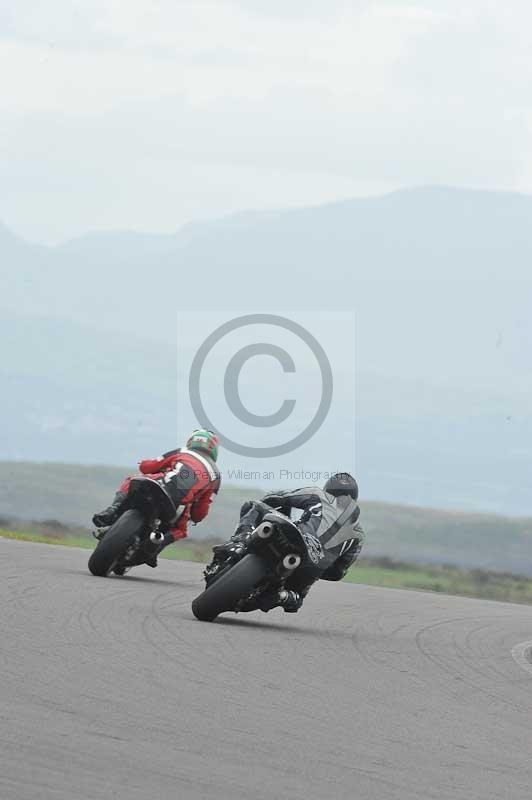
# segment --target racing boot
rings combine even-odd
[[[175,541],[174,537],[170,531],[166,531],[161,538],[155,538],[150,537],[149,541],[144,544],[142,552],[144,559],[142,563],[144,563],[152,568],[156,568],[158,565],[157,558],[164,548]]]
[[[236,556],[241,554],[244,550],[253,530],[253,526],[248,524],[239,524],[236,529],[230,540],[219,545],[213,546],[214,561],[222,561],[231,556]]]
[[[114,524],[120,515],[122,506],[127,494],[121,492],[117,492],[111,505],[107,509],[95,514],[92,518],[93,524],[98,528],[103,528]]]
[[[302,599],[299,593],[293,590],[280,589],[268,592],[262,595],[257,602],[257,608],[266,613],[276,607],[282,607],[286,613],[294,613],[298,611],[302,604]]]
[[[214,557],[214,561],[223,561],[230,555],[240,556],[245,550],[245,547],[254,529],[261,521],[266,512],[271,511],[271,507],[261,501],[246,501],[242,506],[240,512],[240,520],[230,540],[220,545],[213,547]]]
[[[221,569],[223,564],[230,559],[231,561],[236,562],[245,554],[246,546],[254,526],[239,524],[236,529],[232,537],[228,541],[218,545],[213,546],[213,557],[211,562],[205,569],[203,574],[207,587]]]
[[[154,553],[146,556],[144,563],[152,568],[156,568],[158,565],[157,559],[158,553]]]

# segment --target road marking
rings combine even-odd
[[[511,654],[516,663],[526,671],[532,674],[532,641],[525,641],[514,646],[511,651]]]

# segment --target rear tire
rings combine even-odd
[[[93,576],[106,577],[125,554],[135,536],[141,533],[146,524],[143,514],[138,510],[130,509],[123,514],[99,542],[88,562],[88,567]]]
[[[268,568],[264,561],[258,556],[254,554],[247,554],[239,562],[214,581],[192,602],[192,611],[198,620],[212,622],[220,613],[233,610],[238,601],[248,596],[266,576]]]

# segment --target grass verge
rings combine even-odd
[[[95,539],[89,535],[38,533],[27,531],[11,531],[0,528],[0,538],[23,541],[58,545],[70,547],[76,547],[91,550],[95,547],[96,543]],[[160,557],[171,560],[178,560],[204,562],[208,559],[211,546],[207,543],[179,543],[174,547],[168,547]]]
[[[532,604],[532,581],[525,576],[481,570],[466,570],[451,565],[431,566],[397,562],[387,558],[373,559],[362,559],[347,574],[345,581],[353,583],[384,587],[438,592],[447,594],[517,603]],[[10,539],[92,549],[96,543],[89,535],[76,535],[65,533],[50,534],[25,531],[11,531],[0,529],[0,537]],[[206,563],[210,558],[212,542],[180,542],[164,551],[161,558]]]
[[[466,570],[451,565],[437,566],[430,566],[393,562],[386,559],[377,559],[373,562],[363,560],[349,571],[345,580],[353,583],[394,588],[422,590],[469,597],[528,604],[532,604],[532,580],[525,576],[508,573],[501,573],[476,569]]]

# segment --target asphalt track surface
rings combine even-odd
[[[86,572],[88,551],[0,540],[0,800],[117,800],[243,798],[247,799],[402,798],[528,799],[532,796],[532,674],[523,642],[532,640],[532,608],[522,606],[325,582],[315,587],[300,614],[226,615],[213,624],[197,622],[190,612],[190,602],[200,588],[200,565],[164,561],[155,572],[144,566],[126,578],[96,579]]]

